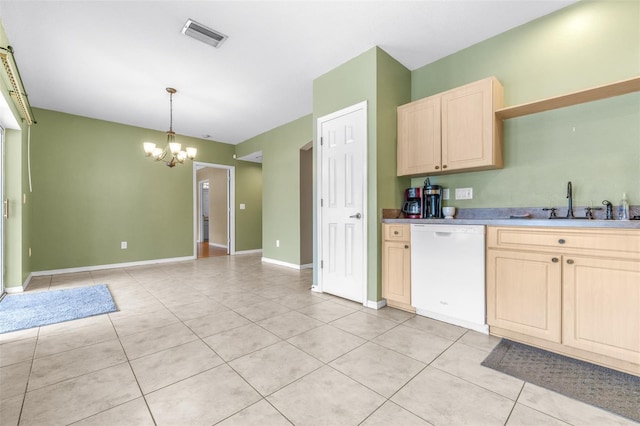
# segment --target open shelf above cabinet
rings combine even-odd
[[[640,76],[628,79],[567,94],[518,105],[503,108],[495,111],[496,119],[508,119],[537,113],[570,106],[589,102],[640,91]]]

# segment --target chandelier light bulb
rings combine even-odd
[[[179,143],[174,142],[169,144],[171,152],[173,155],[177,155],[181,150],[181,144]]]
[[[195,159],[197,153],[197,149],[193,147],[188,147],[186,148],[186,152],[187,158],[188,158],[192,160]]]
[[[144,142],[143,144],[144,150],[147,156],[151,156],[156,147],[156,144],[151,142]]]

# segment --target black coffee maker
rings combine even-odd
[[[431,185],[429,178],[425,180],[423,191],[423,218],[431,219],[432,218],[443,218],[442,209],[442,186],[438,185]]]

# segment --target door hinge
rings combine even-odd
[[[323,199],[319,200],[322,201],[320,203],[320,207],[323,207]]]
[[[323,143],[323,137],[321,137],[320,140],[320,144],[322,147]]]
[[[320,263],[320,267],[322,270],[323,266],[323,260],[321,260]]]

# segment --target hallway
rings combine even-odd
[[[210,257],[227,256],[227,248],[221,247],[212,246],[207,243],[209,242],[204,242],[200,243],[196,243],[197,247],[197,259],[203,258]]]

